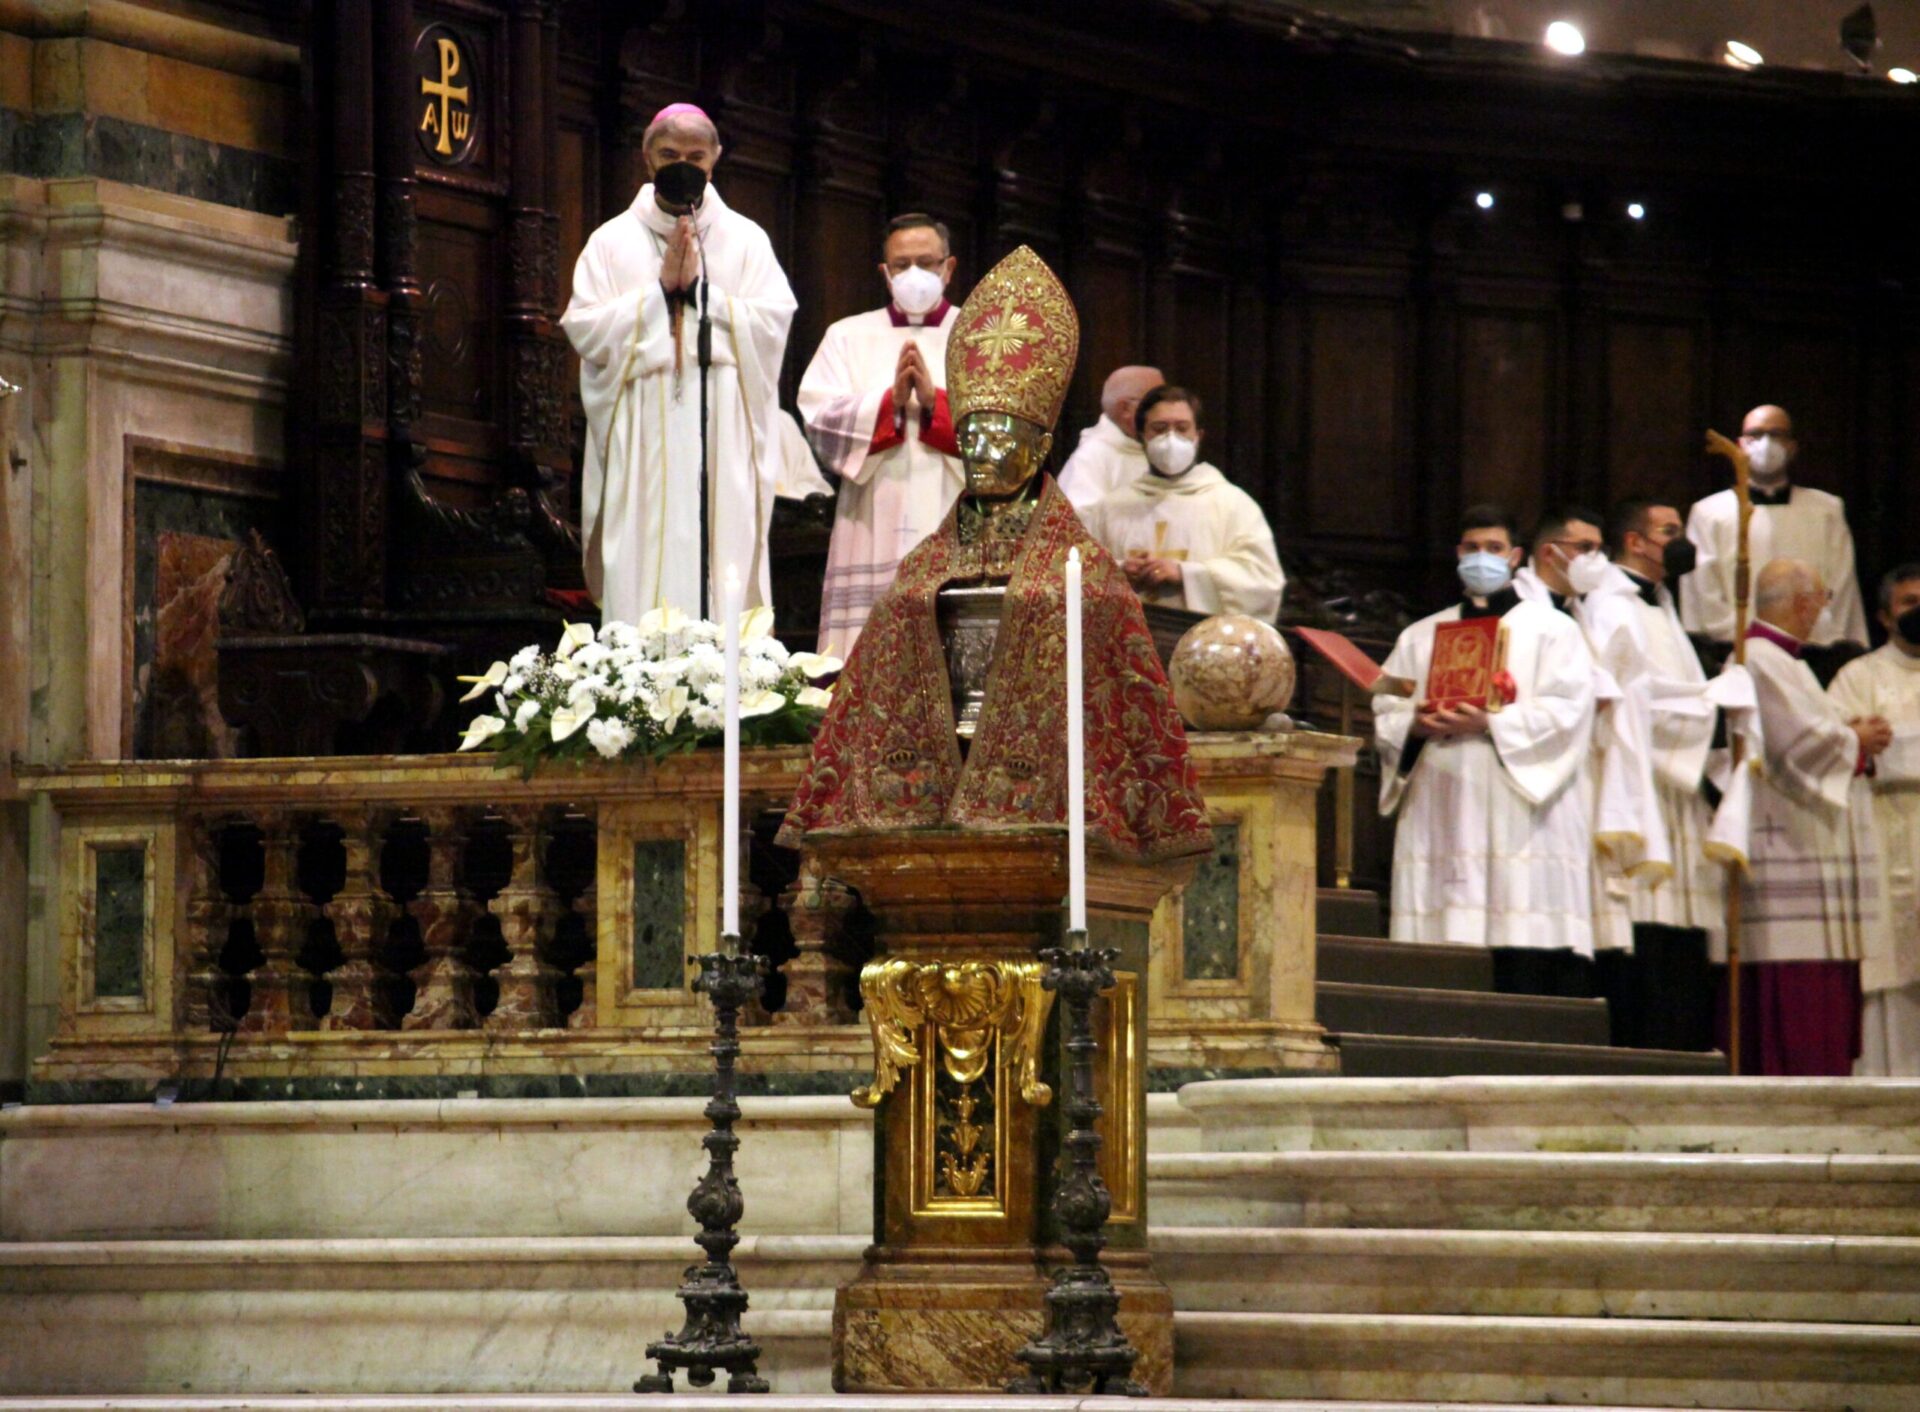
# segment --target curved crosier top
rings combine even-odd
[[[1077,358],[1079,323],[1071,298],[1053,271],[1031,248],[1023,245],[999,262],[975,287],[957,317],[947,347],[946,383],[954,423],[975,412],[1004,412],[1051,431],[1059,418]]]

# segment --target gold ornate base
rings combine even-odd
[[[951,1252],[947,1259],[927,1260],[925,1251],[893,1252],[874,1250],[860,1276],[837,1292],[834,1319],[834,1389],[843,1393],[998,1393],[1026,1370],[1014,1355],[1044,1332],[1047,1273],[1031,1261],[984,1258],[977,1252]],[[1143,1255],[1116,1252],[1105,1259],[1121,1297],[1119,1325],[1140,1355],[1134,1374],[1156,1397],[1171,1394],[1173,1363],[1173,1304],[1169,1289],[1154,1278]]]

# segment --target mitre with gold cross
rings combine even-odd
[[[946,387],[955,426],[971,413],[994,412],[1010,414],[1051,432],[1060,414],[1077,357],[1080,325],[1068,292],[1045,262],[1024,244],[1000,261],[976,286],[960,311],[947,345]]]

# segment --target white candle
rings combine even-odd
[[[739,936],[739,898],[740,686],[739,667],[742,588],[735,566],[728,564],[722,594],[725,671],[723,705],[723,910],[722,937]]]
[[[1081,629],[1081,563],[1077,548],[1070,548],[1066,566],[1066,675],[1067,767],[1070,889],[1069,900],[1069,927],[1080,932],[1086,929],[1085,874],[1085,844],[1082,638]]]

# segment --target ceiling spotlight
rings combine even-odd
[[[1475,205],[1483,211],[1490,210],[1495,206],[1495,197],[1490,191],[1482,191],[1477,193],[1474,199]]]
[[[1896,83],[1905,85],[1920,81],[1920,74],[1916,74],[1914,70],[1903,67],[1896,67],[1888,70],[1888,77]]]
[[[1629,203],[1626,207],[1626,213],[1631,220],[1638,221],[1643,221],[1646,215],[1646,207],[1641,203],[1636,201]]]
[[[1561,20],[1550,23],[1545,32],[1544,41],[1548,47],[1557,53],[1567,56],[1576,56],[1584,52],[1586,45],[1585,37],[1579,27],[1569,21]]]
[[[1765,61],[1759,51],[1750,45],[1738,40],[1727,40],[1723,56],[1723,61],[1737,68],[1748,69],[1760,66]]]

